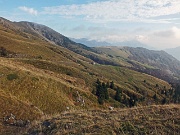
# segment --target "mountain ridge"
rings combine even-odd
[[[98,47],[99,51],[101,50],[103,54],[115,60],[116,61],[121,62],[123,61],[127,63],[125,66],[141,72],[144,72],[173,83],[173,79],[174,81],[178,81],[180,76],[180,62],[170,55],[164,51],[159,51],[149,50],[144,48],[138,47],[139,48],[125,47],[116,47],[111,46],[107,47]]]
[[[64,47],[79,54],[91,59],[96,62],[100,64],[114,65],[117,66],[121,65],[121,64],[108,57],[101,55],[101,50],[94,48],[88,47],[82,44],[79,44],[72,41],[68,38],[49,28],[47,26],[26,22],[28,26],[29,24],[31,28],[37,32],[41,34],[40,35],[56,44]],[[139,53],[143,54],[142,51],[147,51],[145,52],[149,54],[149,57],[154,57],[151,55],[154,55],[154,51],[146,50],[142,48],[134,49],[132,47],[131,51],[129,50],[126,51],[130,51],[130,53],[132,53],[136,54],[138,52],[132,52],[135,51],[139,51]],[[172,75],[168,73],[170,72],[163,71],[163,72],[156,76],[167,81],[169,81],[174,78],[172,77],[168,77],[169,76],[171,76]],[[177,74],[178,78],[180,75],[178,67],[177,65],[176,68],[171,67],[172,63],[171,64],[167,63],[170,64],[164,69],[173,73],[171,74]],[[160,50],[158,56],[160,60],[161,58],[161,55],[163,55],[162,57],[167,57],[164,59],[169,59],[167,58],[171,56],[170,55],[168,57],[166,53],[161,53]],[[171,60],[175,61],[175,63],[179,63],[179,67],[180,66],[180,62],[176,61],[171,57]],[[160,67],[161,69],[163,65],[167,65],[163,63],[164,61],[162,60],[161,62],[162,66]],[[142,70],[144,72],[151,74],[151,72],[154,72],[154,71],[150,71],[150,72]],[[136,41],[136,45],[138,45],[141,43],[137,42]],[[166,76],[164,78],[163,75],[164,74],[167,74],[167,77]],[[156,62],[156,66],[157,65],[159,61],[153,61]],[[151,75],[155,75],[158,71],[155,71],[156,72]],[[132,44],[131,42],[127,42],[127,44]],[[132,64],[132,61],[130,61],[130,64]],[[137,61],[139,60],[137,59],[135,60]],[[142,63],[145,62],[144,60]],[[20,24],[22,23],[21,21]],[[152,62],[151,65],[152,67]],[[141,59],[140,57],[139,59]],[[146,59],[148,59],[147,57]],[[136,59],[132,59],[134,60]],[[141,71],[140,69],[139,71]]]

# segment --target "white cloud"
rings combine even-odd
[[[170,28],[170,29],[158,31],[151,33],[147,34],[146,37],[147,37],[145,41],[143,38],[142,38],[141,42],[153,47],[159,49],[172,48],[180,46],[180,28],[173,26],[175,27]]]
[[[93,32],[87,37],[85,38],[89,38],[91,40],[95,40],[101,42],[105,41],[113,44],[117,44],[116,43],[125,41],[134,40],[135,38],[135,36],[133,35],[129,35],[123,34],[116,32],[112,33],[114,32],[102,33],[104,32],[97,32],[93,33]]]
[[[155,17],[180,13],[180,1],[178,0],[106,0],[108,1],[94,2],[87,4],[64,5],[53,7],[44,7],[44,11],[42,11],[46,14],[56,14],[64,16],[64,15],[69,16],[82,16],[86,19],[91,20],[115,21],[121,20],[130,21],[141,21],[146,20],[149,18]]]
[[[130,37],[129,37],[125,35],[113,34],[108,34],[110,35],[99,36],[101,37],[96,37],[92,38],[93,40],[102,41],[107,41],[113,44],[114,43],[125,41],[130,40]]]
[[[108,33],[98,32],[93,33],[93,31],[89,36],[91,40],[104,41],[112,43],[112,44],[125,41],[138,41],[149,46],[154,48],[159,49],[171,48],[180,46],[180,28],[174,26],[168,29],[159,31],[149,31],[145,33],[141,34],[135,33],[130,34],[126,33],[127,34],[118,33],[117,31],[115,32],[114,33],[109,31]]]
[[[19,7],[19,9],[28,13],[32,15],[37,15],[38,13],[38,11],[32,8],[30,8],[23,6],[24,7]]]
[[[175,38],[176,38],[180,39],[180,28],[174,27],[172,29],[173,33],[174,31]]]
[[[148,42],[149,41],[149,37],[148,36],[140,35],[136,35],[135,37],[135,41],[136,40],[140,42]]]
[[[156,36],[164,38],[175,38],[180,39],[180,29],[179,28],[174,26],[175,27],[173,27],[170,29],[162,31],[154,32],[154,36]]]

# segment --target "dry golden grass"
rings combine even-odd
[[[6,27],[0,26],[0,47],[4,47],[12,55],[11,58],[4,58],[0,57],[0,113],[0,119],[11,113],[15,114],[17,118],[22,119],[36,120],[41,115],[52,116],[66,110],[69,107],[76,110],[94,108],[94,109],[105,108],[109,106],[124,107],[122,104],[114,100],[115,91],[111,90],[111,96],[110,100],[105,102],[103,106],[98,105],[96,96],[90,92],[95,88],[95,81],[99,78],[102,82],[114,81],[116,86],[118,86],[122,89],[124,96],[127,91],[132,94],[132,93],[140,97],[143,96],[148,96],[143,102],[138,103],[138,106],[147,105],[151,101],[152,104],[157,104],[153,101],[152,97],[155,93],[159,93],[165,86],[167,90],[172,87],[166,82],[146,74],[143,74],[126,68],[95,64],[91,64],[92,60],[86,58],[67,49],[47,42],[38,37],[20,31],[11,24]],[[76,131],[72,128],[72,132],[84,132],[79,129],[83,125],[85,125],[81,128],[86,130],[86,126],[88,126],[87,132],[93,130],[93,132],[98,134],[99,130],[97,124],[93,124],[92,120],[99,119],[99,123],[104,121],[101,115],[106,114],[110,119],[105,120],[105,124],[100,127],[102,133],[111,134],[111,126],[110,121],[117,125],[121,125],[124,123],[117,123],[113,120],[119,120],[118,117],[117,112],[124,113],[120,110],[113,111],[115,118],[110,117],[111,112],[107,111],[97,111],[98,116],[95,118],[95,110],[90,111],[73,111],[62,114],[63,119],[68,123],[69,119],[77,115],[77,122],[74,118]],[[16,131],[14,127],[4,126],[0,120],[0,130],[2,134],[5,129],[11,129],[10,131]],[[77,101],[78,96],[77,91],[81,97],[85,100],[85,105]],[[126,57],[130,54],[123,52],[123,55]],[[164,97],[159,95],[158,95],[160,101]],[[64,134],[69,132],[62,128]],[[81,113],[85,121],[78,115]],[[158,89],[154,86],[158,84]],[[131,123],[127,125],[132,125],[135,123]],[[114,130],[112,134],[117,133]],[[147,83],[143,83],[145,79]],[[77,125],[79,121],[81,125]],[[101,57],[106,58],[106,56],[102,56]],[[121,51],[117,52],[121,54]],[[123,64],[127,64],[125,61]],[[17,129],[21,131],[21,128]],[[66,126],[67,124],[62,125]]]
[[[72,134],[79,135],[77,134],[98,135],[108,135],[131,134],[153,134],[160,135],[158,134],[178,135],[180,132],[180,105],[176,105],[170,104],[172,105],[159,106],[155,106],[139,107],[128,109],[116,109],[111,111],[107,110],[77,110],[67,111],[55,116],[44,118],[40,121],[33,122],[26,132],[30,134],[32,133],[41,134],[49,134],[56,135],[60,134],[63,135]]]

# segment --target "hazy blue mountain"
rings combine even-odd
[[[94,47],[107,46],[120,46],[135,47],[141,47],[149,49],[154,49],[154,48],[147,46],[147,45],[140,42],[136,40],[132,40],[119,42],[114,43],[104,42],[106,41],[102,42],[94,40],[90,40],[86,38],[82,38],[78,39],[71,38],[71,40],[73,40],[75,42],[80,43],[86,45],[90,47]]]
[[[112,46],[112,44],[107,42],[102,42],[94,40],[90,40],[86,38],[74,39],[76,38],[71,38],[71,40],[73,40],[75,42],[83,44],[88,46],[91,47],[105,46]]]
[[[180,45],[179,47],[168,49],[165,50],[165,51],[173,56],[180,61]]]

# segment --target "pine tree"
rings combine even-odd
[[[105,98],[107,101],[109,98],[109,96],[107,87],[105,83],[102,83],[102,86]]]
[[[103,82],[102,84],[99,79],[97,79],[96,84],[96,95],[98,98],[98,100],[99,104],[103,104],[105,99],[108,100],[109,98],[108,90],[106,84]]]
[[[175,103],[180,103],[180,84],[178,84],[175,89],[173,98]]]
[[[126,96],[124,94],[122,103],[126,105],[127,106],[129,106],[129,102]]]
[[[102,97],[98,97],[98,103],[102,105],[104,102],[103,98]]]
[[[113,89],[114,89],[114,82],[112,82],[114,81],[110,82],[110,88]]]
[[[107,89],[108,88],[110,88],[110,85],[108,81],[106,84]]]
[[[102,85],[101,87],[101,82],[98,82],[96,86],[96,96],[98,96],[99,97],[101,93]]]
[[[156,94],[155,93],[153,97],[156,102],[158,99]]]
[[[132,107],[136,105],[136,100],[135,100],[131,97],[130,96],[129,102],[129,106]]]
[[[101,83],[99,79],[97,79],[96,83],[99,84]]]
[[[116,89],[115,100],[121,102],[121,98],[122,92],[119,87]]]
[[[105,99],[105,94],[104,90],[105,86],[105,83],[101,83],[98,79],[97,81],[96,84],[97,82],[96,89],[96,95],[98,98],[98,100],[99,104],[103,104]]]
[[[167,99],[165,98],[163,98],[162,103],[162,104],[166,104],[167,103]]]

